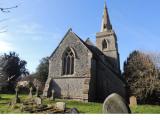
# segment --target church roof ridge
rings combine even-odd
[[[91,42],[90,38],[87,38],[85,41],[86,44],[94,46],[95,45]]]
[[[66,33],[62,39],[59,44],[50,56],[49,59],[50,59],[58,48],[59,46],[67,35],[71,32],[72,32],[72,28],[69,28]]]

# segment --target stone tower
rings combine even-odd
[[[113,29],[112,28],[112,27],[109,16],[108,11],[106,4],[106,2],[104,6],[104,11],[102,19],[101,31],[96,34],[96,45],[104,54],[103,59],[104,57],[104,62],[106,59],[111,62],[110,63],[114,69],[115,72],[120,73],[120,67],[119,54],[118,49],[117,38],[115,33]]]

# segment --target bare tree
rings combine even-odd
[[[160,69],[160,52],[146,52],[146,53],[155,65],[157,69]]]

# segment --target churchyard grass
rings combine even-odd
[[[132,112],[132,113],[139,114],[139,113],[142,114],[160,114],[160,106],[156,105],[138,105],[137,107],[133,107],[131,108]]]
[[[48,99],[45,99],[43,102],[43,104],[54,104],[56,102],[65,102],[67,106],[67,108],[76,108],[78,109],[80,113],[85,114],[92,114],[96,113],[98,114],[102,113],[102,103],[86,103],[77,101],[69,100],[56,99],[56,101],[52,101]],[[11,109],[12,108],[8,106],[9,102],[16,96],[13,94],[2,94],[0,95],[2,98],[0,100],[0,113],[3,114],[7,113],[9,114],[13,113],[14,115],[14,113],[18,114],[21,113],[19,109],[17,108],[19,108],[19,104],[18,104]],[[141,113],[145,114],[146,113],[151,113],[149,114],[155,113],[160,114],[160,106],[148,105],[138,105],[137,107],[131,108],[132,113],[138,114]],[[28,97],[27,95],[19,95],[19,96],[21,100],[22,101]]]
[[[98,114],[102,113],[102,104],[100,103],[86,103],[78,101],[68,100],[55,99],[57,100],[56,101],[51,103],[59,102],[65,102],[67,106],[67,108],[76,108],[80,111],[79,112],[83,114],[84,113],[92,114],[97,113]],[[48,100],[43,101],[46,103],[50,103],[52,102]]]

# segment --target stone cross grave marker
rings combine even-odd
[[[18,91],[19,93],[19,88],[17,86],[15,89],[16,94],[15,99],[15,103],[20,103],[20,99],[18,95],[19,95]]]
[[[31,86],[29,89],[29,98],[32,98],[33,96],[32,92],[33,88]]]
[[[53,100],[55,100],[55,92],[56,91],[52,90],[52,94],[50,99]]]
[[[102,108],[103,113],[114,114],[119,114],[117,113],[124,114],[131,113],[129,106],[127,104],[123,98],[119,95],[115,93],[114,93],[110,95],[106,98],[106,99],[103,104],[103,110]]]
[[[39,97],[39,87],[37,85],[36,90],[36,97]]]

